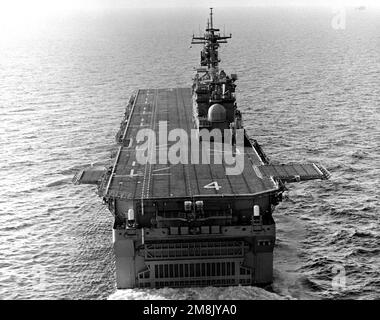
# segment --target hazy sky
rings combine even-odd
[[[186,7],[190,6],[219,7],[232,6],[236,7],[241,6],[284,6],[288,5],[313,6],[335,6],[339,5],[348,6],[357,6],[361,5],[372,6],[380,6],[380,0],[0,0],[0,12],[19,10],[36,12],[41,11],[60,10],[83,9],[132,8],[151,7]]]
[[[0,0],[0,27],[7,23],[21,23],[26,20],[35,19],[42,16],[49,16],[53,13],[61,13],[80,10],[81,11],[100,11],[109,9],[126,8],[178,7],[212,7],[216,8],[225,7],[269,6],[326,6],[334,8],[339,7],[360,6],[375,7],[380,8],[380,0]]]

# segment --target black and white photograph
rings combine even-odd
[[[380,51],[380,1],[373,0],[71,0],[0,0],[0,206],[0,300],[107,300],[139,303],[135,318],[179,318],[185,315],[192,318],[238,316],[243,312],[237,301],[288,300],[376,300],[380,299]]]

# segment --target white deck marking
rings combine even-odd
[[[164,167],[166,168],[162,168],[153,170],[153,172],[157,172],[167,170],[171,168],[172,167]]]
[[[149,163],[146,163],[145,167],[144,176],[142,187],[142,191],[141,196],[143,202],[144,196],[144,191],[146,185],[146,187],[145,193],[146,197],[149,197],[150,191],[150,185],[151,177],[152,165],[149,161]],[[155,125],[156,111],[157,108],[158,90],[154,90],[154,96],[152,104],[152,115],[150,119],[150,125],[151,129],[154,129]],[[153,147],[153,140],[150,145],[150,147]],[[143,209],[143,205],[142,203],[142,207]]]
[[[131,175],[115,175],[114,178],[130,178],[137,177],[141,177],[144,175],[140,174],[135,174]]]
[[[263,179],[263,177],[260,170],[259,170],[258,166],[254,165],[252,165],[253,168],[258,178]]]
[[[219,185],[217,181],[214,181],[204,186],[204,188],[209,189],[216,189],[218,191],[222,186]]]
[[[131,147],[133,143],[133,138],[131,138],[127,147],[125,148],[127,149]]]
[[[169,147],[172,145],[168,144],[162,144],[160,145],[156,145],[156,149],[161,150],[166,150],[168,146]]]
[[[252,146],[252,148],[254,151],[257,157],[262,165],[266,165],[265,164],[259,155],[254,146]]]

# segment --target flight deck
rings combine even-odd
[[[213,143],[202,145],[199,152],[198,163],[194,163],[191,142],[191,130],[194,130],[192,118],[192,94],[190,88],[169,88],[167,89],[142,89],[138,90],[133,102],[128,106],[126,119],[116,157],[107,180],[101,184],[100,189],[103,196],[130,200],[207,197],[249,197],[263,193],[274,192],[279,189],[278,181],[293,182],[315,179],[329,179],[329,174],[323,166],[314,163],[270,164],[266,156],[261,154],[253,145],[238,147],[236,151],[240,153],[243,160],[241,164],[237,161],[234,165],[239,166],[241,174],[231,175],[226,174],[226,170],[231,164],[226,165],[223,156],[221,164],[213,163],[213,156],[220,151],[215,149]],[[186,163],[171,164],[168,162],[160,164],[158,158],[159,153],[170,149],[177,141],[168,141],[164,144],[160,144],[159,133],[160,122],[167,123],[167,133],[174,129],[182,129],[187,135],[187,159]],[[137,152],[145,141],[137,142],[136,137],[141,129],[151,129],[155,134],[156,138],[150,150],[156,150],[156,163],[149,161],[141,163],[137,158]],[[74,180],[78,183],[97,184],[103,175],[105,170],[92,170],[82,170]],[[208,153],[210,157],[208,163],[202,163],[202,155]]]
[[[192,127],[192,94],[190,88],[171,88],[169,89],[153,89],[139,90],[131,107],[129,119],[123,135],[123,144],[119,148],[110,179],[106,187],[105,194],[110,197],[132,199],[141,199],[172,198],[170,197],[182,198],[198,196],[238,196],[251,195],[278,189],[277,183],[271,177],[260,174],[256,167],[263,165],[263,161],[252,146],[236,151],[243,153],[244,160],[241,174],[235,175],[226,175],[226,164],[224,160],[219,164],[212,163],[213,157],[209,164],[192,164],[190,142],[187,164],[167,164],[138,163],[136,156],[137,150],[141,144],[136,141],[138,131],[145,128],[152,129],[159,137],[159,121],[166,121],[168,125],[168,132],[173,129],[184,129],[189,138]],[[159,144],[160,140],[156,138],[156,153],[162,148],[169,148],[176,142],[170,142],[165,146]],[[209,150],[212,155],[213,150]]]

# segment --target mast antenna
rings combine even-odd
[[[210,8],[210,24],[212,30],[213,28],[213,11],[212,13],[213,8]]]

